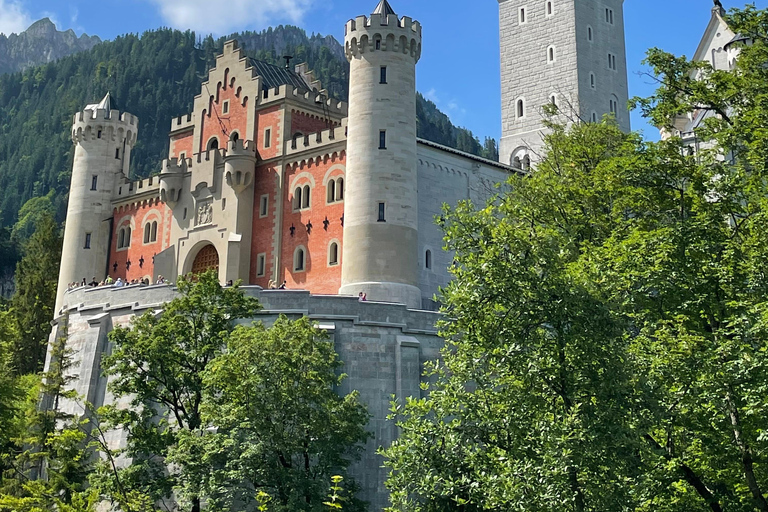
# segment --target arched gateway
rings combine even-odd
[[[219,257],[218,253],[213,245],[210,244],[205,246],[199,251],[194,260],[192,265],[191,272],[194,274],[199,274],[211,269],[219,270]]]

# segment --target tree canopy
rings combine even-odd
[[[763,268],[768,244],[765,111],[768,12],[748,7],[727,17],[733,31],[751,39],[752,45],[743,47],[734,71],[721,71],[652,49],[647,59],[661,87],[652,98],[637,101],[644,114],[661,126],[671,126],[673,117],[697,109],[712,113],[698,133],[704,148],[694,153],[678,137],[651,144],[632,134],[622,134],[610,121],[551,127],[544,158],[530,178],[512,178],[508,189],[486,205],[463,204],[443,215],[447,248],[456,252],[455,280],[444,291],[449,317],[440,328],[448,342],[441,361],[432,366],[428,398],[394,406],[404,434],[386,453],[395,511],[483,510],[738,510],[768,510],[765,420],[768,415],[767,278]]]

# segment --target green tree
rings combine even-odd
[[[194,481],[199,488],[205,475],[194,472],[198,465],[167,466],[164,462],[170,448],[185,438],[184,432],[202,433],[205,429],[201,410],[205,392],[204,374],[209,365],[222,351],[238,320],[252,317],[260,307],[255,299],[247,297],[237,286],[225,288],[220,286],[216,271],[209,271],[194,278],[180,278],[177,285],[181,295],[165,305],[161,315],[151,311],[135,319],[130,329],[118,327],[108,335],[114,346],[113,353],[103,359],[104,373],[111,378],[110,388],[116,395],[130,397],[133,408],[129,411],[114,409],[108,414],[129,432],[128,454],[137,460],[121,474],[126,487],[139,489],[154,499],[166,498],[183,474],[188,488]],[[192,492],[188,496],[191,512],[200,512],[200,493]],[[163,417],[162,421],[154,421],[158,415]]]
[[[409,511],[542,510],[626,510],[633,504],[632,487],[627,485],[640,472],[642,441],[633,422],[636,396],[626,321],[605,297],[583,265],[584,252],[609,237],[613,228],[611,181],[603,181],[610,173],[600,171],[613,159],[639,150],[638,136],[623,134],[613,123],[575,125],[570,133],[555,125],[547,141],[551,151],[532,177],[511,177],[508,192],[479,209],[467,201],[444,215],[447,249],[455,252],[454,280],[444,291],[443,301],[451,319],[440,324],[441,334],[447,341],[442,360],[430,368],[429,397],[393,406],[393,414],[402,430],[401,438],[384,451],[391,472],[388,484],[392,492],[393,510]]]
[[[61,253],[61,230],[50,214],[44,214],[37,223],[34,233],[23,246],[23,256],[16,269],[16,291],[10,302],[10,315],[15,326],[15,336],[11,339],[0,340],[11,344],[14,355],[14,369],[21,374],[33,374],[42,371],[45,360],[48,336],[50,332],[50,321],[54,316],[54,309]]]
[[[212,362],[205,374],[208,392],[203,409],[203,422],[216,430],[202,438],[189,432],[169,459],[186,467],[197,463],[207,468],[206,493],[210,505],[214,510],[233,511],[251,509],[257,491],[270,495],[270,511],[322,511],[332,477],[344,477],[348,497],[344,509],[352,511],[366,510],[365,506],[354,498],[355,484],[347,475],[347,466],[357,460],[369,435],[365,429],[368,419],[367,410],[359,403],[356,391],[341,397],[336,391],[345,375],[337,375],[342,365],[326,332],[317,329],[307,317],[294,321],[281,317],[269,329],[259,324],[252,327],[239,327],[230,336],[226,351]]]
[[[11,440],[15,446],[12,452],[6,454],[4,461],[6,466],[0,482],[0,512],[40,512],[52,510],[75,512],[93,512],[99,496],[93,491],[86,490],[87,477],[92,467],[85,427],[89,422],[79,414],[65,412],[66,405],[76,405],[78,397],[69,387],[72,377],[72,352],[67,346],[66,316],[64,327],[51,345],[50,357],[50,367],[30,390],[22,428],[15,428],[18,437]]]

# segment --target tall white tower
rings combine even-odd
[[[502,163],[524,167],[529,159],[534,160],[542,145],[542,106],[554,102],[565,115],[576,114],[583,122],[599,121],[605,114],[614,113],[621,129],[629,131],[628,95],[623,8],[623,0],[499,0],[502,110],[502,134],[499,157]]]
[[[133,115],[112,110],[110,94],[98,104],[88,105],[85,110],[75,115],[72,130],[72,137],[75,147],[61,262],[57,294],[56,311],[63,305],[64,294],[70,282],[79,282],[84,278],[89,281],[94,277],[100,281],[106,277],[109,251],[112,219],[111,199],[116,186],[128,177],[131,150],[136,140],[139,120]]]
[[[350,83],[348,128],[342,283],[339,293],[356,295],[362,291],[372,300],[400,302],[415,308],[421,307],[421,294],[418,286],[417,185],[415,68],[421,54],[421,25],[408,17],[399,18],[386,0],[381,1],[370,17],[360,16],[346,23],[345,52],[350,64]]]

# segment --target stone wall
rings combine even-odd
[[[381,511],[388,503],[388,494],[384,485],[387,470],[382,467],[382,458],[376,454],[377,448],[390,444],[397,436],[397,429],[394,423],[386,419],[391,398],[419,397],[423,364],[438,357],[442,342],[437,335],[434,326],[439,314],[407,309],[403,304],[363,302],[351,297],[312,295],[303,291],[263,290],[259,287],[243,287],[246,293],[259,299],[264,307],[255,320],[270,324],[282,313],[294,318],[308,316],[329,333],[344,364],[342,371],[348,375],[338,392],[358,391],[371,416],[368,428],[375,436],[368,443],[362,460],[352,468],[351,473],[361,486],[361,498],[369,502],[371,511]],[[63,319],[68,317],[68,345],[76,362],[72,371],[75,377],[71,387],[97,407],[115,401],[100,370],[102,355],[110,350],[107,334],[117,325],[127,325],[133,317],[149,310],[158,310],[177,294],[175,288],[164,286],[113,288],[86,288],[66,293],[69,317],[61,316],[54,320],[52,339],[65,327]],[[109,438],[114,448],[124,445],[125,437],[118,433]],[[82,410],[73,402],[62,406],[73,414],[82,414]]]

